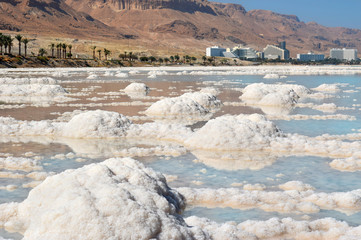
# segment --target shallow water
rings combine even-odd
[[[11,106],[22,103],[2,103],[10,107],[0,110],[0,116],[10,116],[20,120],[36,120],[55,119],[67,112],[99,109],[118,112],[128,116],[143,116],[148,106],[162,97],[171,97],[178,96],[188,91],[195,91],[210,86],[220,90],[219,99],[223,102],[239,102],[240,89],[252,83],[289,83],[303,85],[309,88],[314,88],[324,83],[331,84],[339,84],[340,92],[332,93],[332,97],[324,99],[310,99],[305,102],[317,104],[333,103],[338,107],[344,107],[348,110],[338,110],[332,113],[325,113],[309,108],[295,108],[290,112],[290,116],[298,114],[309,116],[314,115],[342,114],[355,117],[357,120],[274,120],[275,124],[285,133],[293,133],[313,137],[325,134],[336,135],[356,133],[361,129],[361,75],[291,75],[281,79],[263,79],[263,75],[175,75],[178,71],[170,71],[164,75],[159,75],[155,78],[148,78],[148,71],[142,71],[124,78],[114,76],[119,71],[128,72],[130,70],[92,69],[69,71],[63,70],[56,76],[57,70],[19,71],[0,72],[0,77],[40,77],[49,76],[58,80],[59,84],[73,94],[74,100],[66,103],[49,103],[45,106],[33,106],[30,102],[21,108],[11,108]],[[234,160],[198,160],[199,154],[188,152],[180,156],[152,156],[134,157],[153,169],[167,175],[177,176],[174,181],[168,183],[172,187],[214,188],[241,187],[247,184],[264,184],[265,190],[279,191],[278,185],[295,180],[310,184],[319,192],[340,192],[361,189],[360,172],[341,172],[330,167],[331,158],[316,156],[286,156],[278,157],[259,155],[263,163],[255,170],[250,169],[247,157],[242,156]],[[67,169],[76,168],[92,163],[99,162],[113,156],[112,150],[118,151],[132,147],[152,148],[157,143],[149,142],[145,143],[103,140],[102,143],[82,140],[72,141],[60,141],[52,139],[34,138],[22,139],[18,138],[0,137],[0,155],[39,157],[44,172],[61,172]],[[267,212],[256,208],[245,210],[226,208],[212,208],[188,206],[183,216],[193,216],[206,217],[217,222],[232,221],[241,222],[249,219],[258,220],[266,220],[273,217],[291,217],[298,220],[331,217],[348,222],[352,226],[361,225],[361,216],[359,212],[349,215],[337,211],[325,210],[316,213],[306,214]],[[19,202],[25,199],[31,189],[24,186],[33,180],[26,177],[21,179],[7,178],[0,178],[0,186],[17,185],[16,189],[12,191],[0,189],[0,203],[15,201]],[[132,98],[121,92],[132,81],[143,82],[152,89],[147,98]],[[235,106],[223,106],[213,117],[229,114],[252,113],[262,113],[261,109],[255,107]],[[18,239],[19,235],[1,231],[0,236]],[[142,123],[149,120],[135,117],[134,123]],[[136,105],[125,106],[119,103],[130,103],[136,101],[140,103]],[[205,122],[192,125],[195,129],[203,126]],[[92,73],[97,76],[92,79],[86,79]],[[11,173],[28,174],[19,170]],[[251,153],[257,157],[259,153]],[[109,95],[109,91],[115,94]]]

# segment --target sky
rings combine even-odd
[[[269,10],[280,13],[285,14],[297,15],[301,21],[308,22],[314,21],[322,25],[332,27],[345,27],[361,29],[361,0],[211,0],[213,1],[227,3],[235,3],[240,4],[248,10],[257,9]]]

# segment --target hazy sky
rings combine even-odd
[[[280,13],[297,15],[301,21],[307,22],[314,21],[320,24],[333,27],[340,26],[361,29],[361,0],[212,0],[212,1],[228,3],[235,3],[243,5],[246,9],[246,10],[259,9],[269,10]]]

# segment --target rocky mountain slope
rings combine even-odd
[[[79,37],[97,39],[102,38],[111,41],[120,41],[127,38],[128,45],[143,45],[148,48],[160,47],[170,52],[174,52],[186,49],[203,52],[205,47],[212,45],[218,45],[231,47],[237,44],[245,44],[261,51],[267,44],[275,44],[280,41],[286,41],[292,57],[298,53],[312,51],[324,53],[328,53],[330,48],[337,47],[347,47],[358,48],[361,53],[361,30],[344,28],[329,28],[313,23],[305,23],[299,20],[296,16],[279,14],[270,11],[258,10],[247,11],[240,5],[209,2],[205,0],[0,0],[0,29],[6,29],[16,31],[35,32],[45,34],[65,35],[75,38]]]

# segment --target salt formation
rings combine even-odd
[[[113,158],[98,164],[92,164],[76,170],[69,170],[54,176],[49,177],[42,183],[30,192],[28,198],[21,203],[8,203],[0,205],[0,225],[11,231],[16,231],[22,233],[25,239],[128,239],[206,239],[206,235],[198,228],[189,228],[177,214],[185,207],[182,197],[176,192],[168,187],[164,177],[134,160],[129,158],[119,159]]]
[[[342,171],[354,172],[355,171],[361,171],[361,152],[356,152],[356,153],[351,156],[352,157],[341,159],[336,159],[329,163],[330,166],[335,169]]]
[[[91,111],[79,114],[75,116],[67,123],[65,125],[61,132],[60,131],[61,136],[73,138],[109,138],[123,136],[125,135],[126,131],[132,123],[131,121],[124,116],[118,113],[99,110]]]
[[[142,83],[131,83],[131,84],[127,86],[124,90],[125,93],[132,98],[143,97],[147,95],[150,89],[146,84]]]
[[[37,160],[32,159],[28,158],[18,157],[8,157],[6,158],[0,158],[0,171],[1,169],[14,170],[20,170],[28,172],[30,171],[37,170],[41,170],[42,168]]]
[[[280,218],[272,218],[266,221],[258,221],[250,220],[237,224],[233,222],[229,222],[220,224],[209,220],[209,219],[192,216],[185,219],[186,223],[189,225],[201,228],[208,233],[211,239],[217,240],[230,239],[234,240],[239,239],[285,239],[312,240],[316,239],[323,240],[337,239],[344,240],[358,239],[361,234],[361,227],[350,227],[347,223],[338,221],[331,218],[326,218],[313,221],[297,221],[290,218],[278,219]]]
[[[182,187],[177,189],[186,199],[188,204],[193,206],[210,207],[220,207],[224,208],[229,207],[242,210],[256,208],[269,212],[292,213],[316,213],[323,209],[338,211],[347,214],[353,214],[361,210],[361,189],[354,190],[349,192],[335,192],[331,193],[317,192],[310,185],[299,182],[292,181],[279,186],[287,190],[283,191],[264,191],[264,186],[257,184],[250,185],[248,184],[244,186],[244,190],[237,188],[222,188],[218,189],[202,188],[197,189],[193,188]]]
[[[8,77],[4,78],[0,78],[0,84],[10,85],[17,84],[47,84],[54,85],[58,83],[58,81],[50,77],[29,78],[13,78]]]
[[[278,74],[274,74],[270,73],[271,74],[267,74],[262,78],[267,79],[280,79],[280,76]]]
[[[200,119],[207,119],[208,113],[221,105],[221,102],[213,95],[209,93],[193,92],[195,93],[186,93],[181,96],[172,98],[166,98],[158,101],[151,105],[145,112],[149,116],[161,118],[174,119],[181,119],[184,121],[189,120]]]
[[[221,151],[233,150],[236,151],[251,151],[260,150],[270,145],[271,139],[282,135],[281,131],[277,128],[275,124],[268,120],[263,116],[259,114],[245,115],[242,114],[237,116],[222,116],[207,122],[202,128],[197,131],[189,138],[185,142],[186,146],[192,149],[207,149]]]
[[[327,92],[336,93],[340,91],[339,84],[321,84],[321,85],[317,87],[312,89],[313,90],[323,92]]]
[[[0,78],[0,101],[9,103],[20,102],[32,102],[36,103],[43,102],[54,102],[69,101],[74,100],[64,95],[68,93],[64,88],[59,85],[56,85],[57,81],[55,79],[47,77],[42,77],[40,78]]]
[[[274,105],[278,106],[279,105],[283,106],[288,105],[292,105],[296,103],[299,97],[305,97],[312,92],[305,87],[301,85],[287,84],[273,84],[255,83],[249,85],[243,89],[240,99],[247,102],[261,105]]]

